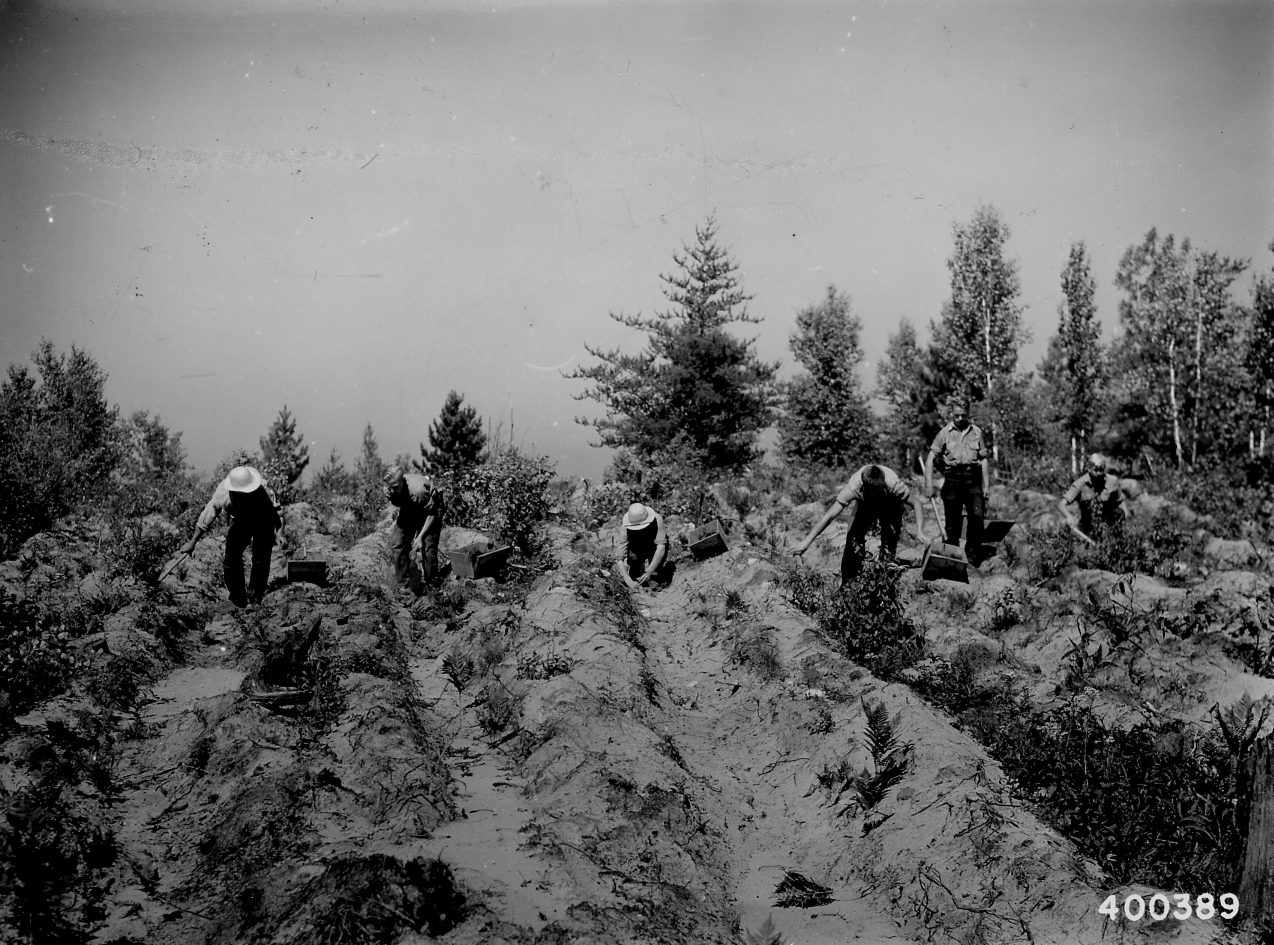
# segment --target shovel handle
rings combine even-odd
[[[947,535],[945,527],[944,518],[940,510],[936,496],[929,496],[931,508],[934,512],[938,533],[941,538],[943,543],[947,544]]]
[[[190,556],[189,552],[183,552],[165,567],[158,577],[158,581],[162,581],[174,571],[180,563]]]

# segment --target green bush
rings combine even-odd
[[[549,486],[554,477],[554,466],[546,457],[531,457],[510,446],[498,452],[486,462],[478,466],[440,474],[436,480],[446,496],[448,516],[451,523],[490,532],[496,537],[513,545],[529,556],[541,551],[543,544],[543,525],[550,508]]]
[[[104,496],[123,451],[117,411],[104,397],[105,375],[88,354],[73,346],[70,355],[58,354],[46,338],[32,355],[39,381],[26,367],[11,366],[0,390],[0,481],[6,485],[0,491],[0,559],[9,559],[25,539],[45,529],[63,515],[86,502]]]
[[[924,634],[906,614],[900,589],[898,569],[876,561],[866,561],[860,574],[847,586],[835,588],[835,579],[803,568],[792,569],[783,576],[781,583],[794,605],[817,619],[820,630],[828,643],[844,655],[884,678],[891,678],[923,658],[925,646]]]
[[[1121,574],[1136,572],[1171,579],[1178,577],[1178,567],[1190,561],[1194,556],[1189,553],[1192,541],[1182,524],[1169,513],[1159,512],[1151,516],[1131,518],[1120,524],[1110,526],[1098,525],[1095,534],[1096,545],[1083,550],[1080,560],[1090,566]]]
[[[1163,888],[1229,888],[1238,859],[1240,839],[1235,819],[1235,768],[1233,756],[1214,731],[1196,740],[1174,723],[1136,725],[1126,731],[1105,726],[1091,709],[1075,701],[1053,709],[1037,709],[1024,700],[998,700],[987,707],[971,710],[961,717],[962,725],[980,740],[1041,810],[1046,819],[1076,843],[1084,854],[1103,864],[1116,883],[1145,883]]]
[[[7,726],[15,717],[23,714],[42,702],[64,691],[78,665],[78,657],[70,645],[69,635],[55,620],[28,601],[18,598],[0,587],[0,726]]]

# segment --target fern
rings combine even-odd
[[[776,900],[772,904],[777,907],[792,908],[810,908],[828,904],[833,901],[832,890],[798,873],[791,871],[785,871],[784,876],[775,889]]]
[[[864,769],[845,783],[841,792],[851,791],[858,808],[864,811],[871,810],[884,800],[890,790],[902,781],[909,769],[912,744],[900,742],[897,733],[900,715],[896,715],[891,719],[883,703],[871,704],[864,699],[863,705],[866,716],[866,742],[872,758],[874,771]]]

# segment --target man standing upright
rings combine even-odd
[[[252,466],[236,466],[218,485],[197,521],[194,534],[180,550],[184,554],[193,554],[196,544],[224,511],[229,521],[223,560],[223,578],[231,600],[238,608],[260,603],[267,589],[272,550],[282,523],[274,497],[260,473]],[[244,553],[250,544],[252,551],[251,575],[245,590]]]
[[[954,544],[959,542],[963,516],[967,513],[968,527],[965,536],[964,550],[970,562],[976,566],[980,560],[986,497],[989,490],[989,453],[982,430],[970,420],[969,399],[961,397],[951,403],[951,421],[942,428],[934,438],[925,462],[925,483],[927,495],[936,496],[933,484],[934,464],[941,462],[944,480],[941,491],[947,542]]]
[[[429,477],[413,473],[409,474],[396,467],[385,473],[385,497],[398,511],[389,541],[396,581],[400,586],[405,584],[415,597],[422,597],[426,585],[433,585],[439,578],[438,553],[439,541],[443,525],[443,497]],[[420,567],[412,558],[412,549],[418,542],[420,546]]]

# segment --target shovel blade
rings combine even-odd
[[[939,542],[930,542],[925,549],[921,564],[921,576],[923,580],[930,581],[940,579],[969,583],[968,574],[968,562],[964,553],[958,546]]]

